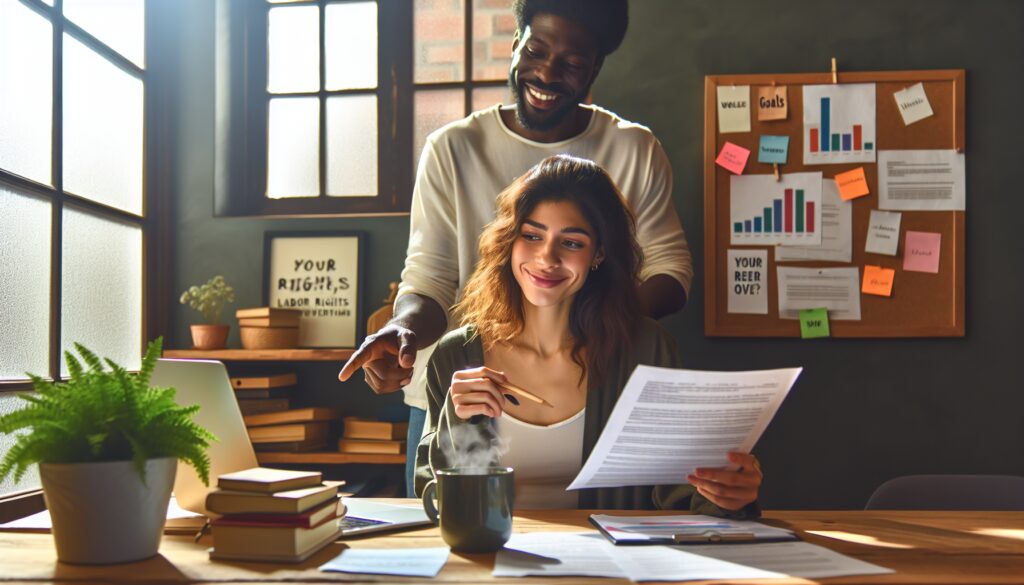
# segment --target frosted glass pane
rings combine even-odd
[[[414,0],[414,83],[422,83],[463,81],[465,77],[465,15],[464,0]]]
[[[477,88],[472,91],[472,110],[475,111],[483,109],[496,104],[511,103],[511,99],[509,89],[504,85],[499,87],[491,87]]]
[[[12,474],[0,482],[0,495],[10,494],[16,492],[41,488],[38,472],[38,466],[32,464],[26,471],[20,482],[15,483]],[[24,408],[28,403],[13,394],[0,395],[0,416]],[[16,436],[12,434],[0,434],[0,459],[4,458],[15,442]]]
[[[326,89],[333,90],[372,88],[377,87],[378,53],[377,2],[354,2],[339,4],[329,4],[326,9],[325,29]]]
[[[139,228],[96,217],[70,208],[65,208],[63,216],[62,269],[62,307],[61,342],[62,352],[73,349],[73,342],[81,343],[102,357],[109,357],[122,366],[135,370],[140,367],[142,348],[142,233]],[[62,359],[62,376],[68,373]]]
[[[48,376],[51,245],[51,207],[49,202],[13,192],[0,185],[0,262],[0,297],[4,305],[0,313],[0,379],[26,379],[25,372]]]
[[[452,90],[420,90],[415,93],[414,104],[414,168],[418,161],[427,137],[432,132],[450,122],[463,118],[465,114],[464,107],[464,92],[460,89]]]
[[[138,215],[142,213],[143,147],[143,82],[117,68],[87,47],[65,34],[64,45],[63,131],[64,135],[64,190]]]
[[[269,11],[268,34],[268,91],[276,93],[318,91],[320,87],[319,22],[319,8],[315,6],[289,7],[273,8]]]
[[[90,34],[140,67],[145,65],[144,34],[145,26],[145,0],[63,0],[63,12],[66,17]]]
[[[327,104],[328,140],[327,145],[328,168],[327,191],[328,196],[375,196],[378,192],[378,155],[377,100],[376,96],[361,95],[329,98]]]
[[[0,0],[0,168],[44,184],[51,184],[52,80],[52,26],[48,21],[27,8],[17,0]]]
[[[315,98],[271,99],[269,108],[267,197],[274,199],[292,197],[319,196],[319,100]]]
[[[507,79],[511,62],[512,43],[516,30],[515,20],[511,11],[512,0],[473,0],[473,81]]]

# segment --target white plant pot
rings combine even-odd
[[[147,558],[157,554],[177,466],[177,458],[149,459],[146,464],[146,484],[142,480],[131,461],[61,464],[40,463],[39,468],[46,503],[52,517],[54,538],[58,559],[63,562],[81,564],[106,564],[128,562]]]

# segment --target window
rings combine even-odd
[[[67,373],[61,354],[77,341],[133,370],[140,365],[148,310],[144,286],[152,286],[144,261],[155,229],[144,180],[146,90],[148,85],[144,0],[0,0],[0,295],[5,305],[0,314],[0,390],[23,390],[29,387],[25,371],[56,379]],[[18,405],[12,394],[0,393],[0,410],[8,410]],[[0,454],[10,446],[9,439],[0,436]],[[0,493],[11,491],[11,485],[3,484]]]
[[[218,36],[218,98],[216,214],[224,216],[373,215],[408,212],[416,161],[428,133],[482,106],[503,101],[515,27],[508,0],[260,0],[220,4],[218,18],[227,34]]]

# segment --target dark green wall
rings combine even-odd
[[[762,499],[771,508],[861,507],[875,486],[893,476],[912,473],[1024,473],[1024,404],[1018,372],[1018,329],[1024,324],[1021,221],[1024,205],[1014,179],[1024,128],[1017,110],[1024,87],[1020,77],[1024,44],[1024,3],[1015,1],[897,0],[756,2],[752,1],[632,0],[630,31],[621,49],[609,58],[594,89],[595,102],[654,129],[670,156],[675,174],[675,199],[694,255],[698,277],[686,310],[664,321],[679,341],[687,366],[698,369],[751,369],[803,365],[805,372],[755,450],[767,470]],[[777,340],[711,339],[703,337],[703,246],[702,163],[703,77],[710,74],[825,71],[834,55],[841,70],[967,69],[967,103],[967,337],[960,339],[880,340]],[[178,290],[221,272],[239,289],[239,307],[260,303],[262,233],[270,229],[361,229],[369,234],[366,299],[374,307],[401,270],[407,236],[406,219],[273,220],[212,219],[212,10],[206,0],[187,0],[182,48],[175,223],[174,283]],[[330,379],[331,368],[322,368],[325,392],[339,392],[368,410],[385,403],[395,413],[395,400],[374,399],[360,382],[342,386]],[[173,310],[175,346],[186,344],[186,324],[195,316],[177,304]]]

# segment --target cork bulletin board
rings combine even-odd
[[[874,84],[875,136],[861,136],[861,126],[838,129],[820,142],[822,148],[886,151],[927,150],[965,152],[965,70],[926,71],[858,72],[840,73],[730,75],[705,77],[705,334],[709,336],[754,337],[801,337],[801,321],[780,315],[778,267],[813,268],[858,268],[859,320],[828,320],[831,337],[948,337],[965,335],[965,210],[899,210],[898,245],[895,256],[865,251],[872,210],[879,210],[879,161],[832,164],[805,164],[804,148],[812,149],[810,137],[818,138],[818,129],[808,135],[804,120],[803,87],[830,84]],[[775,175],[773,165],[757,162],[761,136],[789,136],[787,163],[778,166],[780,178],[799,173],[820,172],[824,183],[847,171],[863,168],[869,194],[844,202],[851,206],[852,252],[849,262],[832,260],[778,261],[775,244],[736,243],[733,232],[745,228],[731,216],[731,184],[736,174],[715,163],[727,141],[751,152],[741,175]],[[738,277],[730,274],[729,254],[763,250],[768,264],[761,273],[768,310],[764,315],[729,311],[730,292]],[[750,87],[750,131],[720,132],[718,87]],[[904,270],[907,231],[939,234],[938,269],[936,273]],[[907,125],[894,95],[920,83],[933,114]],[[757,105],[760,87],[783,88],[788,110],[786,119],[760,120]],[[895,270],[889,297],[859,292],[866,265]],[[816,215],[808,205],[806,216],[799,211],[796,218],[799,228],[813,229],[816,216],[821,223],[821,211]],[[770,203],[755,221],[757,230],[772,223]],[[830,119],[825,99],[808,106],[822,109],[822,120]],[[787,220],[793,219],[787,206]]]

